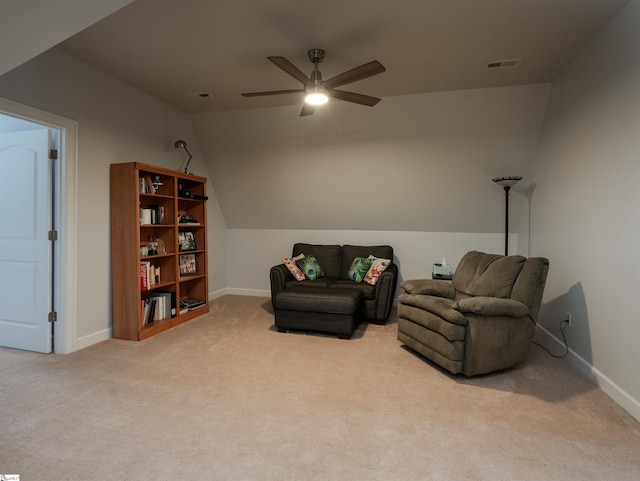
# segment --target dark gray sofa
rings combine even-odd
[[[296,280],[284,263],[274,266],[270,270],[271,297],[278,328],[284,330],[297,328],[332,332],[336,332],[343,337],[349,337],[360,319],[384,325],[389,316],[397,283],[398,273],[397,265],[393,261],[393,247],[386,245],[373,246],[337,245],[324,245],[301,243],[296,243],[293,247],[292,257],[302,254],[314,256],[324,271],[325,276],[314,280]],[[380,275],[375,285],[355,281],[347,279],[347,273],[355,257],[368,257],[369,255],[392,260],[391,264]],[[350,321],[346,324],[342,321],[348,317]]]

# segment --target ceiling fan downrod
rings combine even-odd
[[[323,60],[325,53],[323,49],[316,48],[308,50],[308,55],[310,60],[314,65],[314,70],[311,75],[311,79],[317,89],[322,83],[322,78],[321,73],[318,68],[318,64]]]

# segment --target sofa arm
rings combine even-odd
[[[278,265],[274,266],[270,269],[270,282],[272,302],[275,295],[280,292],[284,291],[285,287],[285,283],[290,280],[294,279],[293,276],[288,269],[283,263]]]
[[[483,316],[500,316],[520,318],[529,315],[529,308],[521,302],[511,299],[496,298],[490,297],[477,296],[458,300],[454,303],[453,308],[464,314],[475,314]]]
[[[451,299],[455,298],[456,291],[453,284],[442,280],[424,279],[417,279],[415,280],[407,280],[402,283],[401,286],[408,294],[417,294],[428,295]]]
[[[386,270],[381,273],[375,285],[375,300],[376,304],[375,309],[375,321],[383,322],[389,317],[397,284],[398,272],[398,268],[396,264],[393,263],[388,266]]]

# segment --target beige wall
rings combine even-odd
[[[540,324],[559,337],[557,324],[567,311],[573,314],[573,326],[567,332],[573,362],[640,420],[640,348],[640,188],[640,58],[637,51],[640,40],[640,1],[634,0],[620,14],[565,70],[553,85],[538,154],[535,159],[533,180],[537,185],[532,201],[531,253],[550,257],[551,264]]]
[[[489,233],[504,231],[504,192],[491,181],[492,176],[523,175],[526,179],[514,190],[512,230],[519,233],[528,220],[521,210],[526,203],[527,175],[544,114],[549,84],[539,84],[515,87],[472,90],[385,98],[373,109],[334,100],[310,117],[299,118],[299,106],[193,115],[193,119],[229,228],[252,229],[386,230],[398,231]]]

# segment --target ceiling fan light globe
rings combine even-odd
[[[328,101],[328,97],[325,93],[319,92],[314,92],[307,94],[305,97],[305,102],[311,105],[322,105],[327,103]]]

